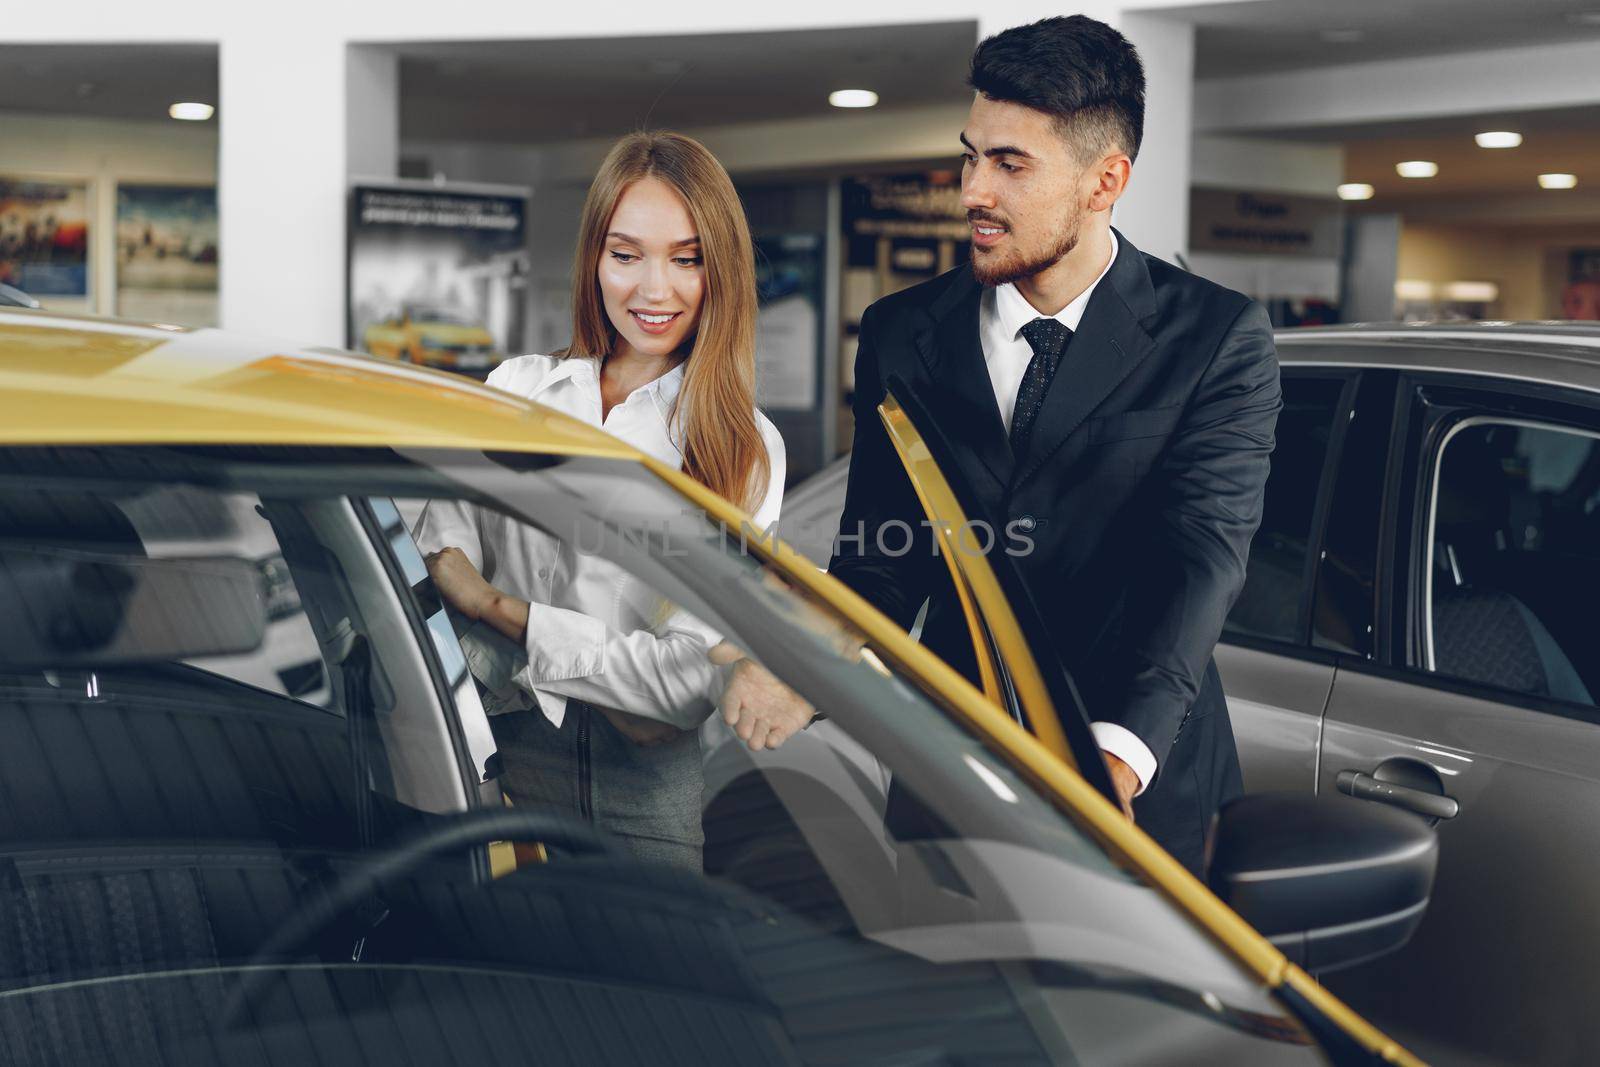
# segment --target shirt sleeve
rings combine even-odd
[[[480,573],[486,573],[482,538],[475,506],[458,500],[442,498],[430,499],[416,521],[412,534],[416,547],[425,556],[448,547],[458,548],[465,554]]]
[[[1139,781],[1139,787],[1134,796],[1139,796],[1147,789],[1158,768],[1156,757],[1145,743],[1133,732],[1117,724],[1104,721],[1094,721],[1089,725],[1096,742],[1103,751],[1119,758],[1133,770]]]
[[[712,664],[708,652],[722,639],[720,634],[684,610],[676,610],[658,627],[623,633],[590,616],[567,609],[531,603],[526,639],[527,665],[516,677],[521,685],[670,723],[681,728],[695,728],[711,714],[728,682],[732,667]],[[752,519],[757,529],[765,531],[778,522],[786,474],[786,451],[781,435],[769,419],[757,412],[757,420],[767,452],[770,473],[767,488]]]
[[[531,604],[525,644],[526,663],[513,679],[525,688],[576,699],[661,721],[683,729],[696,728],[709,717],[727,684],[730,668],[712,664],[708,655],[718,636],[683,610],[677,611],[655,630],[644,629],[623,633],[588,615],[567,609]]]

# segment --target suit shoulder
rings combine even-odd
[[[866,314],[879,324],[902,320],[907,315],[927,309],[941,299],[952,287],[971,283],[969,266],[964,264],[934,278],[880,298],[868,307]]]
[[[1246,295],[1190,272],[1148,253],[1142,253],[1159,302],[1195,309],[1208,320],[1222,320],[1221,325],[1229,325],[1256,302]]]

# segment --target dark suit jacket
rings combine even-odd
[[[1265,310],[1245,297],[1143,254],[1119,233],[1119,255],[1094,292],[1046,395],[1026,455],[1012,456],[977,332],[981,289],[966,266],[877,302],[863,316],[856,362],[855,442],[839,546],[829,571],[904,626],[931,595],[923,641],[971,677],[972,645],[942,561],[935,557],[920,507],[876,412],[891,375],[905,380],[955,448],[978,515],[997,525],[997,551],[1011,549],[1059,654],[1082,692],[1090,719],[1119,723],[1141,738],[1158,760],[1158,778],[1135,805],[1139,823],[1191,867],[1198,867],[1207,825],[1219,802],[1239,789],[1237,758],[1211,656],[1223,622],[1244,581],[1248,545],[1258,525],[1281,397],[1275,348]],[[878,540],[878,529],[897,520],[919,531],[911,552],[899,553],[906,538],[897,525]]]

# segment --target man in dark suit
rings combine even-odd
[[[1123,809],[1190,869],[1200,871],[1208,825],[1220,803],[1241,791],[1237,753],[1212,654],[1226,614],[1243,585],[1248,546],[1259,522],[1281,397],[1275,349],[1266,313],[1252,301],[1142,253],[1110,226],[1111,209],[1127,185],[1142,133],[1145,76],[1129,41],[1102,23],[1076,15],[1012,29],[981,42],[972,60],[974,99],[964,132],[963,201],[973,233],[971,264],[875,303],[862,319],[856,368],[855,443],[841,534],[829,571],[905,626],[931,596],[922,640],[971,676],[974,655],[958,601],[933,550],[921,508],[876,412],[892,375],[903,379],[939,425],[986,520],[999,524],[994,544],[1011,550],[1059,655],[1077,682]],[[904,552],[905,526],[919,531],[920,542]]]

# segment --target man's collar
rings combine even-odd
[[[1043,316],[1030,304],[1013,283],[1007,283],[996,288],[995,311],[1005,336],[1014,340],[1026,324]],[[1084,291],[1053,317],[1071,330],[1077,331],[1085,310],[1094,291],[1110,271],[1117,258],[1119,247],[1117,235],[1112,230],[1110,255],[1102,271]]]

